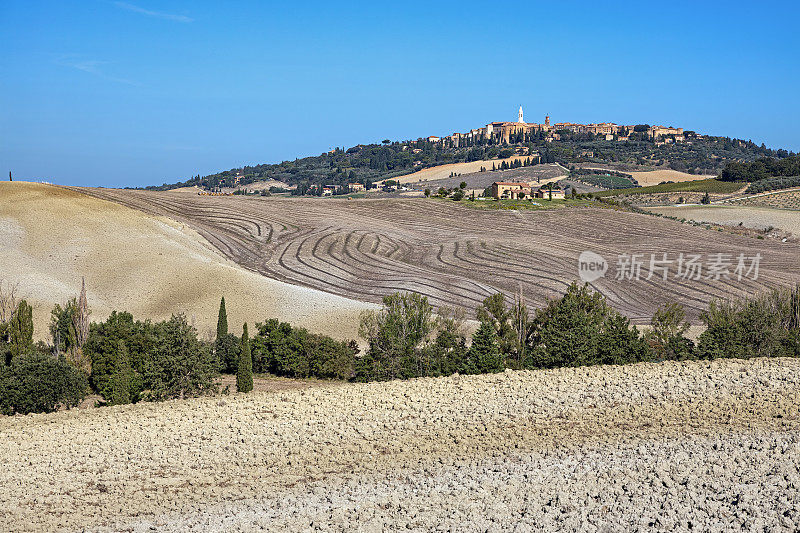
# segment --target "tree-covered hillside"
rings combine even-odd
[[[775,177],[787,177],[800,176],[800,156],[793,156],[776,159],[774,158],[760,158],[751,162],[728,162],[720,175],[720,179],[724,181],[752,182]]]
[[[312,185],[327,184],[339,186],[356,182],[365,184],[410,173],[428,167],[449,163],[474,161],[508,157],[517,152],[540,153],[540,162],[611,164],[623,169],[668,168],[698,174],[717,174],[729,163],[748,162],[767,157],[782,159],[794,154],[785,150],[773,150],[753,142],[723,137],[700,136],[687,131],[685,142],[664,142],[664,137],[655,143],[643,133],[632,133],[627,141],[610,140],[590,134],[560,131],[556,139],[548,140],[544,132],[513,136],[510,144],[495,140],[478,140],[456,148],[448,137],[441,142],[429,142],[425,140],[394,142],[385,139],[381,144],[358,145],[345,150],[338,148],[327,153],[275,164],[262,164],[232,169],[202,177],[197,175],[184,182],[148,187],[157,190],[196,185],[210,190],[268,180],[276,180],[297,186],[300,192]]]

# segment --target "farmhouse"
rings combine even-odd
[[[363,184],[359,183],[348,183],[348,187],[350,191],[355,192],[361,192],[365,191],[365,187]]]
[[[492,196],[497,199],[518,199],[531,196],[531,187],[528,183],[522,182],[494,182],[492,185]]]

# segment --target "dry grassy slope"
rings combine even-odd
[[[0,182],[0,280],[19,283],[19,294],[33,303],[36,337],[45,338],[52,306],[78,294],[82,276],[86,277],[89,302],[94,320],[102,319],[114,309],[128,310],[139,318],[163,319],[179,311],[195,317],[201,336],[215,327],[219,298],[225,295],[231,329],[237,332],[245,320],[252,321],[275,317],[340,337],[354,338],[357,333],[357,316],[366,304],[314,290],[290,285],[249,272],[224,257],[205,240],[185,225],[163,217],[154,217],[126,207],[53,186],[20,182]]]
[[[704,175],[690,174],[674,170],[657,170],[655,171],[650,171],[632,172],[630,173],[637,181],[641,186],[645,186],[656,185],[665,181],[681,182],[715,178],[715,175]]]
[[[508,158],[447,164],[428,168],[392,179],[401,183],[412,183],[430,181],[448,178],[451,173],[463,174],[479,172],[482,166],[490,170],[493,164],[498,167],[502,162],[511,162],[515,160],[523,160],[529,156],[516,155]]]
[[[127,406],[0,419],[0,509],[0,528],[7,530],[46,530],[106,526],[118,531],[132,520],[144,532],[152,522],[157,530],[185,531],[183,519],[205,514],[210,521],[196,524],[196,530],[251,530],[259,523],[270,529],[297,530],[309,528],[311,520],[340,531],[364,526],[375,517],[395,526],[412,520],[415,530],[432,530],[437,523],[468,526],[473,519],[498,521],[481,528],[494,531],[521,523],[544,523],[591,514],[620,531],[627,516],[674,518],[676,511],[703,524],[704,517],[718,521],[755,512],[768,521],[799,520],[800,359],[684,362],[547,370],[336,386]],[[794,514],[782,514],[794,499]],[[487,468],[478,477],[470,469]]]

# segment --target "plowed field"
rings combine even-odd
[[[570,282],[578,279],[577,263],[580,252],[593,251],[605,257],[609,267],[605,277],[593,282],[594,287],[607,296],[612,305],[636,321],[647,321],[657,307],[667,301],[683,302],[693,320],[712,298],[742,297],[767,288],[800,281],[800,245],[737,236],[643,215],[605,209],[583,208],[537,211],[482,211],[443,202],[418,199],[359,200],[204,197],[177,193],[103,189],[78,189],[83,192],[153,214],[167,216],[189,225],[235,262],[268,277],[365,301],[378,302],[382,296],[398,290],[415,291],[428,296],[435,305],[461,306],[470,314],[485,297],[499,290],[512,294],[520,287],[529,304],[541,307],[548,297],[560,296]],[[704,261],[720,253],[732,261],[728,279],[703,276],[697,280],[678,277],[674,263],[665,281],[661,272],[647,279],[651,253],[662,259],[664,253],[675,262],[680,253],[701,255]],[[639,280],[617,279],[619,254],[637,254],[644,263]],[[757,280],[753,275],[739,279],[733,272],[739,253],[749,258],[761,254]]]

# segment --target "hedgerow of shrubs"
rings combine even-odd
[[[746,300],[712,303],[700,317],[708,329],[700,335],[697,346],[684,335],[689,327],[682,307],[674,303],[664,305],[655,312],[649,329],[644,335],[625,317],[609,306],[603,296],[587,287],[572,283],[563,297],[549,301],[544,308],[534,311],[531,318],[520,297],[508,306],[502,293],[486,298],[477,313],[480,324],[468,349],[461,324],[451,319],[445,329],[434,318],[426,298],[418,295],[394,295],[384,298],[384,310],[366,314],[362,322],[362,334],[369,342],[367,353],[356,360],[355,380],[367,381],[442,375],[455,372],[466,373],[496,372],[506,368],[548,368],[670,360],[800,356],[800,285],[790,289],[777,290]],[[444,329],[450,332],[442,343]]]
[[[272,319],[256,324],[257,334],[251,339],[251,348],[254,373],[268,373],[276,375],[297,378],[350,379],[353,375],[353,367],[354,359],[359,350],[355,342],[337,341],[327,336],[310,333],[305,328],[294,328],[287,323]]]
[[[22,300],[8,322],[0,323],[0,410],[3,414],[47,412],[78,405],[91,390],[100,395],[106,405],[189,397],[218,392],[218,372],[237,373],[237,391],[252,391],[252,373],[301,378],[323,378],[364,382],[431,376],[498,372],[507,368],[529,369],[671,360],[800,356],[800,285],[736,301],[713,301],[700,317],[706,328],[695,344],[685,336],[688,326],[682,306],[667,304],[657,310],[645,335],[609,305],[604,297],[587,286],[572,283],[561,298],[551,300],[542,308],[529,312],[519,294],[509,303],[501,292],[487,298],[475,312],[480,324],[468,344],[464,314],[441,307],[436,313],[425,296],[414,293],[397,293],[384,297],[382,310],[363,313],[359,330],[369,347],[362,356],[355,341],[339,341],[272,319],[256,324],[256,335],[239,338],[228,332],[224,302],[221,306],[216,341],[203,342],[182,314],[162,322],[138,321],[128,312],[114,312],[104,321],[91,324],[84,346],[76,346],[92,363],[88,374],[75,358],[64,357],[57,333],[53,346],[34,345],[31,308]],[[57,332],[72,319],[62,316],[68,306],[54,311],[52,331]]]

